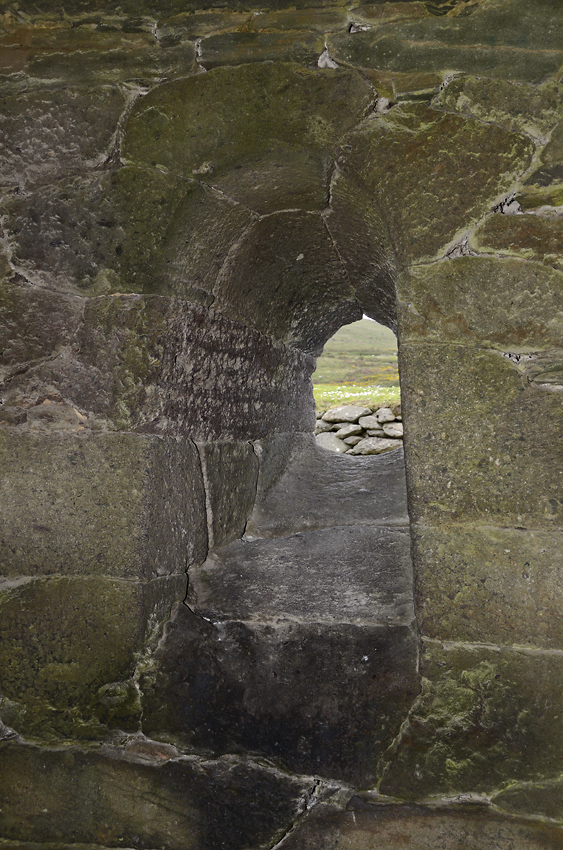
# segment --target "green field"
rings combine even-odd
[[[391,330],[366,318],[343,327],[326,343],[323,353],[318,359],[313,379],[315,400],[318,408],[326,408],[339,403],[360,401],[368,406],[386,401],[397,402],[400,398],[396,338]]]

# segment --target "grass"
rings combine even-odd
[[[357,403],[370,407],[386,402],[393,404],[400,402],[396,338],[391,330],[367,319],[363,319],[343,327],[326,343],[323,353],[317,360],[317,369],[313,375],[314,395],[317,408],[323,411],[338,404]]]
[[[330,384],[315,384],[313,390],[317,409],[323,411],[331,407],[341,404],[352,404],[356,403],[370,407],[386,402],[393,404],[400,402],[400,388],[361,384],[348,383],[340,385]]]

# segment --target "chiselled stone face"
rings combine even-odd
[[[124,0],[22,0],[0,4],[0,757],[0,838],[15,843],[246,850],[277,846],[361,850],[390,847],[531,850],[563,847],[561,773],[562,406],[563,10],[552,0],[450,0],[391,2]],[[311,372],[327,338],[364,312],[398,331],[406,448],[375,458],[335,457],[315,446]]]

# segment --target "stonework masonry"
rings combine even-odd
[[[563,230],[563,7],[554,0],[419,0],[357,3],[340,0],[0,0],[0,850],[136,847],[142,850],[563,850],[563,573]],[[394,329],[398,335],[402,409],[324,420],[316,429],[349,441],[363,417],[368,440],[404,440],[404,448],[371,456],[327,452],[316,443],[311,373],[328,337],[364,314]]]

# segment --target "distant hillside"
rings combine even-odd
[[[391,386],[398,386],[397,345],[395,336],[391,330],[368,319],[363,319],[341,328],[326,344],[322,355],[318,359],[313,379],[314,384],[337,384],[346,382],[367,383]]]

